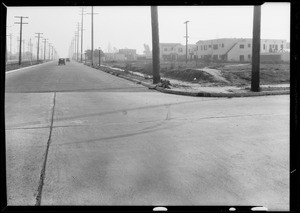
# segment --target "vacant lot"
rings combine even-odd
[[[202,63],[193,61],[188,63],[187,65],[183,62],[161,62],[161,68],[160,73],[162,77],[184,81],[209,85],[211,84],[216,85],[223,85],[246,86],[251,84],[251,64],[223,63]],[[286,63],[278,63],[268,64],[262,63],[260,66],[260,84],[285,84],[290,83],[290,65]],[[123,62],[107,63],[107,65],[127,70],[138,72],[149,75],[152,75],[152,65],[151,61],[140,61],[136,62]]]

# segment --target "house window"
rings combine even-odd
[[[168,51],[167,48],[164,48],[164,51],[167,52]]]
[[[263,44],[263,48],[265,51],[266,46],[267,45]]]
[[[222,43],[222,48],[224,48],[224,43]]]
[[[178,49],[179,52],[183,52],[183,49],[181,48]]]
[[[244,49],[244,45],[242,43],[240,46],[240,49]]]
[[[283,44],[281,44],[281,49],[283,49]]]
[[[211,48],[211,45],[207,46],[210,48]]]
[[[248,53],[248,59],[252,58],[251,57],[250,53],[249,55]]]
[[[213,47],[213,49],[218,49],[218,44],[214,44]]]
[[[252,47],[251,46],[251,44],[248,44],[248,48]]]

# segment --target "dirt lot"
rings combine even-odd
[[[179,80],[192,83],[200,83],[201,85],[212,86],[249,86],[251,83],[251,64],[247,63],[243,64],[233,63],[202,63],[193,61],[188,63],[187,65],[183,62],[161,62],[161,68],[160,73],[162,77]],[[286,63],[275,63],[271,64],[262,63],[260,66],[260,84],[264,85],[271,84],[286,84],[290,83],[290,65]],[[114,67],[150,75],[152,75],[152,66],[151,61],[139,61],[137,62],[125,62],[105,63],[108,65]]]

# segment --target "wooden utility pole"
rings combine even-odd
[[[260,35],[261,15],[261,6],[254,6],[253,19],[253,29],[252,48],[252,70],[251,87],[251,91],[258,92],[260,91],[260,65]]]
[[[50,61],[50,49],[51,43],[48,43],[48,50],[49,48],[48,53],[48,58]]]
[[[77,27],[78,27],[77,34],[77,62],[78,60],[78,56],[79,50],[78,52],[79,48],[79,21]]]
[[[37,36],[39,37],[35,37],[38,38],[37,52],[37,64],[39,60],[39,46],[40,38],[40,34],[44,34],[42,33],[34,33],[39,35]]]
[[[51,60],[54,60],[53,55],[53,45],[52,47]]]
[[[101,51],[99,46],[99,67],[100,69],[101,61]]]
[[[156,84],[160,82],[160,73],[159,75],[160,69],[160,64],[159,41],[159,34],[158,19],[157,6],[151,6],[151,16],[152,34],[152,47],[153,51],[152,55],[153,59],[152,58],[153,68],[153,84]]]
[[[83,17],[84,13],[83,15],[84,11],[84,8],[82,8],[81,15],[81,52],[80,61],[82,64],[82,58],[83,44]]]
[[[93,10],[93,5],[91,8],[91,13],[85,13],[87,14],[91,14],[91,64],[93,67],[94,61],[94,28],[93,21],[93,17],[95,14],[99,14],[98,13],[94,13]]]
[[[46,41],[49,39],[44,39],[44,62],[46,58]]]
[[[186,41],[186,63],[187,65],[188,53],[188,22],[190,21],[185,21],[184,24],[186,24],[186,37],[185,35]]]
[[[20,37],[19,41],[20,39],[19,50],[19,65],[21,65],[22,57],[22,26],[23,24],[27,24],[29,23],[25,23],[23,22],[23,18],[29,18],[27,17],[19,16],[15,16],[15,18],[20,18],[20,22],[15,22],[15,24],[20,24]]]

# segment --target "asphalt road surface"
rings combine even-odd
[[[207,98],[182,96],[160,93],[131,82],[74,62],[59,67],[55,61],[44,64],[6,74],[6,91],[5,98],[7,189],[8,205],[154,205],[158,206],[177,205],[260,205],[272,210],[289,210],[289,95],[242,98]]]

